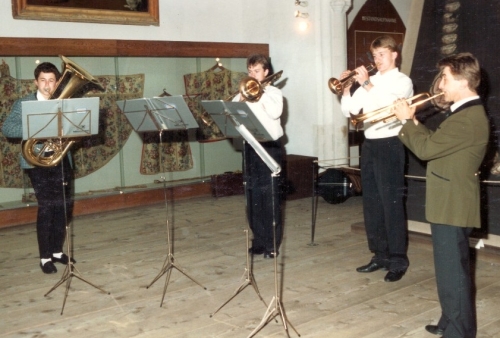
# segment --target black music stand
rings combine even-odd
[[[271,188],[273,196],[278,193],[277,188],[281,171],[281,167],[267,152],[257,140],[264,141],[272,140],[271,136],[267,130],[257,118],[248,105],[244,102],[206,101],[202,100],[202,104],[205,109],[212,117],[215,122],[226,137],[231,138],[242,137],[247,143],[251,145],[259,156],[269,168],[272,181]],[[290,323],[287,318],[279,296],[277,270],[277,255],[274,255],[274,271],[275,293],[259,325],[250,333],[249,337],[253,336],[277,316],[280,315],[285,330],[288,336],[288,324],[300,336],[296,330]],[[247,253],[246,279],[230,298],[217,309],[211,316],[214,314],[232,299],[248,285],[252,285],[260,298],[265,304],[258,290],[249,264],[248,239],[248,230],[246,230],[247,236]],[[273,198],[273,240],[274,252],[277,253],[276,240],[276,219],[274,202]]]
[[[97,134],[98,130],[99,98],[95,97],[88,98],[63,99],[42,101],[28,101],[22,102],[23,136],[23,140],[33,139],[58,139],[83,137]],[[72,261],[72,246],[70,232],[72,229],[66,218],[66,239],[68,262],[61,278],[44,296],[48,295],[54,290],[66,281],[65,293],[61,313],[62,316],[73,276],[101,291],[105,293],[110,294],[82,277],[81,274]],[[67,216],[65,188],[63,188],[63,198],[65,210],[65,218]],[[69,182],[63,182],[63,184],[69,184]]]
[[[162,131],[167,130],[185,130],[199,127],[182,96],[169,96],[167,97],[158,97],[117,101],[117,104],[125,115],[136,132],[143,132],[158,131],[160,142],[159,148],[160,164],[162,163],[161,156]],[[204,286],[190,276],[178,265],[174,262],[175,260],[173,253],[173,244],[171,240],[171,231],[169,223],[167,190],[165,177],[160,177],[163,184],[166,215],[167,237],[168,254],[159,273],[147,287],[149,289],[162,275],[167,274],[164,286],[160,307],[162,306],[170,278],[172,269],[176,269],[201,287],[206,290]]]

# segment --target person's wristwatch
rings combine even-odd
[[[370,80],[366,80],[362,85],[362,87],[364,87],[370,84]]]

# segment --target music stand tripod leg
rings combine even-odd
[[[62,316],[64,309],[66,301],[69,291],[72,277],[75,277],[99,290],[105,293],[110,294],[110,293],[97,286],[81,277],[81,273],[77,270],[72,261],[72,246],[70,236],[71,227],[66,223],[66,234],[65,234],[67,250],[68,262],[60,280],[43,296],[47,296],[58,287],[66,281],[66,288],[61,311]],[[64,186],[69,183],[64,182],[64,168],[65,167],[61,166],[62,170],[63,184],[63,196],[64,212],[67,216],[66,202],[66,198]],[[74,274],[76,270],[78,274]]]
[[[159,273],[147,287],[147,289],[153,285],[160,277],[167,273],[162,296],[160,307],[162,307],[165,295],[168,285],[171,274],[171,270],[174,268],[176,269],[188,278],[201,287],[206,291],[206,287],[205,287],[189,275],[181,268],[174,263],[174,257],[172,248],[172,244],[170,232],[171,232],[169,223],[168,208],[168,201],[167,194],[166,181],[165,177],[162,177],[164,192],[166,215],[167,237],[168,254],[166,259]],[[160,142],[161,140],[161,132],[160,134]],[[159,145],[161,147],[161,141]],[[158,150],[161,152],[161,149]]]
[[[227,300],[212,313],[210,315],[211,318],[214,315],[234,298],[241,292],[249,285],[252,285],[259,298],[264,304],[267,308],[267,305],[264,300],[260,294],[251,269],[251,265],[249,251],[249,234],[248,229],[245,229],[246,237],[246,265],[245,270],[241,279],[243,280],[239,287],[235,291],[231,297]]]

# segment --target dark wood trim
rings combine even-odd
[[[156,204],[161,203],[165,201],[165,191],[161,188],[150,189],[132,192],[126,192],[122,193],[118,192],[114,194],[104,196],[85,198],[75,200],[74,210],[73,215],[76,217],[80,215],[85,215],[134,207]],[[15,226],[25,224],[36,223],[38,206],[34,205],[24,206],[0,211],[0,228]],[[181,200],[196,197],[211,196],[212,190],[210,182],[176,186],[167,189],[167,199]]]
[[[131,40],[72,39],[59,39],[23,38],[9,37],[0,39],[0,56],[101,56],[170,57],[199,57],[244,58],[253,53],[260,53],[269,56],[269,44],[261,44],[206,42],[153,41]],[[74,216],[120,209],[129,207],[159,203],[164,200],[163,189],[154,189],[146,191],[85,199],[75,201]],[[24,206],[19,208],[0,211],[0,228],[5,227],[36,222],[37,206]],[[210,195],[211,191],[210,183],[191,186],[182,186],[173,188],[176,199]]]
[[[9,37],[0,39],[0,56],[56,56],[60,55],[71,56],[110,56],[161,57],[209,57],[234,58],[239,57],[244,58],[253,53],[260,53],[269,56],[269,44],[244,43],[200,42],[166,41],[128,40],[77,39],[57,38],[42,39],[38,38],[23,38]]]

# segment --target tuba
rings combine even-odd
[[[64,63],[64,70],[62,75],[57,83],[53,93],[51,95],[50,99],[67,99],[67,98],[83,96],[88,90],[84,92],[84,89],[90,89],[89,85],[102,91],[105,90],[94,77],[74,62],[61,55],[60,56]],[[52,167],[57,165],[64,157],[75,141],[67,138],[64,142],[61,138],[57,139],[39,140],[41,139],[30,138],[23,143],[22,148],[23,155],[27,162],[32,165],[44,167]],[[61,124],[62,116],[62,112],[58,112],[59,125]]]

